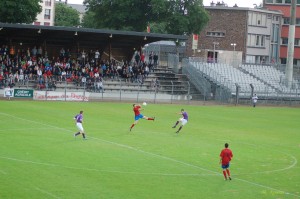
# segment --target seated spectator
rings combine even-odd
[[[141,85],[144,83],[144,79],[142,73],[141,75],[141,71],[137,76],[137,83]]]
[[[152,88],[156,91],[159,89],[160,85],[159,81],[156,77],[155,80],[152,80],[151,83]]]
[[[97,78],[95,81],[95,85],[94,83],[95,88],[95,92],[101,92],[99,91],[104,92],[103,85],[103,83],[102,78]]]
[[[63,60],[65,56],[65,52],[64,48],[61,48],[60,53],[60,60]]]
[[[50,90],[54,90],[55,92],[56,88],[56,82],[50,79],[48,85]]]
[[[24,83],[24,75],[23,71],[21,71],[19,77],[18,81],[19,79],[18,83],[19,81],[19,85],[24,85],[25,81]]]
[[[82,76],[81,81],[81,86],[85,86],[86,85],[86,81],[87,81],[85,76]]]
[[[4,87],[4,79],[3,72],[1,72],[0,75],[0,88],[3,89]]]

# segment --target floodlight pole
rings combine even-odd
[[[294,50],[294,43],[295,33],[296,15],[296,0],[292,0],[291,5],[290,13],[291,12],[289,29],[288,46],[287,60],[286,69],[286,79],[288,88],[290,88],[292,84],[293,74],[293,68]]]

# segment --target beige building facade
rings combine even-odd
[[[35,22],[32,23],[35,25],[52,26],[54,26],[55,10],[55,0],[43,0],[40,4],[42,7],[42,12],[37,15],[37,18]]]

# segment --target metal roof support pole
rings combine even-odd
[[[172,87],[171,100],[171,105],[173,101],[173,97],[174,87],[173,81],[171,81]]]

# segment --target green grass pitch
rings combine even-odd
[[[34,198],[107,199],[207,199],[227,198],[234,199],[289,199],[300,198],[300,112],[299,108],[272,107],[222,106],[207,106],[156,104],[148,103],[143,112],[145,116],[157,116],[155,121],[140,120],[130,133],[129,128],[133,121],[132,103],[83,102],[48,102],[26,101],[6,101],[2,100],[0,106],[0,199],[21,198],[30,199]],[[227,141],[234,155],[230,168],[232,177],[232,181],[224,181],[219,163],[219,155]],[[73,138],[73,134],[77,131],[73,118],[80,110],[84,111],[84,126],[88,139],[84,140],[80,137]],[[189,113],[189,121],[179,134],[175,134],[176,129],[171,128],[179,117],[178,113],[182,107]]]

